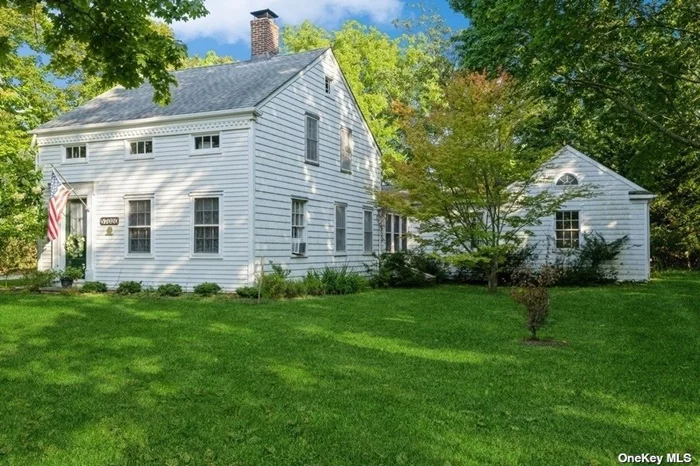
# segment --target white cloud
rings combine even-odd
[[[306,20],[322,26],[333,26],[353,15],[368,15],[375,23],[387,23],[399,16],[402,7],[401,0],[299,0],[295,1],[283,0],[206,0],[205,4],[209,12],[208,16],[192,21],[174,24],[173,28],[178,38],[185,40],[205,37],[228,43],[242,41],[249,42],[250,12],[268,8],[280,16],[277,22],[280,26],[287,24],[297,25]]]

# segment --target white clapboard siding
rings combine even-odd
[[[346,87],[332,53],[328,51],[313,65],[288,86],[268,100],[260,109],[262,114],[255,125],[255,243],[256,268],[263,257],[267,268],[271,261],[291,269],[293,276],[302,276],[309,268],[338,267],[346,265],[358,271],[364,271],[364,264],[374,263],[371,254],[364,253],[363,236],[363,209],[374,206],[374,197],[371,191],[379,188],[381,179],[379,154],[350,93]],[[306,257],[293,257],[291,253],[291,204],[293,196],[306,199],[307,248]],[[305,163],[305,116],[307,112],[319,115],[319,166]],[[340,129],[342,125],[352,130],[354,141],[351,175],[340,171]],[[335,203],[346,203],[346,253],[335,253]],[[378,252],[380,242],[378,212],[375,207],[373,218],[373,250]],[[325,76],[333,78],[331,95],[325,93]]]
[[[572,200],[562,207],[562,210],[579,210],[581,234],[595,232],[601,234],[608,242],[626,236],[630,237],[625,248],[611,266],[617,268],[619,280],[643,281],[649,279],[649,247],[648,200],[630,200],[630,192],[641,188],[589,159],[567,145],[543,169],[544,181],[534,186],[531,190],[533,194],[543,189],[562,190],[554,184],[563,173],[570,173],[578,178],[579,184],[593,186],[596,193],[595,197]],[[535,245],[538,263],[553,262],[560,253],[554,246],[555,229],[553,217],[542,218],[542,224],[529,229],[535,234],[527,239],[527,243]]]
[[[93,252],[91,278],[103,282],[112,287],[125,280],[141,281],[144,285],[155,286],[166,283],[177,283],[191,291],[193,286],[206,281],[216,282],[227,290],[232,290],[249,282],[249,230],[248,225],[250,180],[249,171],[249,130],[246,124],[240,128],[221,130],[221,152],[213,155],[190,155],[191,134],[153,135],[154,158],[140,160],[125,160],[125,138],[102,139],[94,136],[88,144],[88,163],[61,163],[62,145],[41,145],[39,163],[44,166],[44,179],[48,184],[51,173],[49,164],[54,164],[71,184],[78,186],[91,182],[94,192],[90,208],[90,221],[93,233],[87,237]],[[221,258],[203,258],[192,255],[193,234],[191,193],[221,192],[220,211],[221,220],[220,243]],[[125,196],[145,195],[155,193],[153,227],[152,258],[134,258],[126,255],[126,237]],[[105,236],[106,227],[99,225],[99,217],[119,217],[119,225],[113,228],[113,236]],[[50,246],[44,246],[40,258],[40,269],[51,268]]]

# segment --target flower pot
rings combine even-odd
[[[74,280],[71,278],[61,278],[60,280],[62,288],[68,288],[72,287]]]

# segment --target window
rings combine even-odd
[[[385,248],[386,252],[390,252],[403,251],[407,250],[407,238],[406,234],[407,230],[407,219],[408,218],[393,214],[386,214],[385,221]]]
[[[65,147],[65,161],[74,160],[79,160],[81,159],[86,160],[87,156],[87,149],[86,145],[79,145],[75,146],[71,146]]]
[[[364,252],[369,253],[373,252],[373,212],[370,210],[364,210]]]
[[[194,198],[194,254],[219,254],[220,217],[219,210],[219,197],[212,197],[208,198]]]
[[[335,205],[335,252],[346,252],[346,205]]]
[[[318,143],[319,139],[318,130],[318,124],[319,122],[318,117],[306,114],[306,153],[305,157],[307,162],[315,163],[319,163],[318,150]]]
[[[144,200],[132,200],[128,201],[128,254],[150,254],[152,250],[152,220],[151,216],[152,206],[152,202],[149,198]]]
[[[332,78],[328,76],[326,76],[325,79],[325,93],[327,94],[331,94]]]
[[[142,155],[148,155],[153,153],[153,145],[152,140],[144,140],[142,141],[134,141],[130,142],[129,147],[129,154],[133,156]]]
[[[217,133],[217,135],[202,135],[194,136],[194,151],[210,151],[213,149],[219,149],[220,145],[220,137]]]
[[[567,173],[563,175],[556,181],[556,186],[569,186],[578,185],[578,180],[574,175]]]
[[[292,198],[291,222],[292,254],[303,256],[306,252],[306,224],[305,213],[306,201]]]
[[[354,144],[352,131],[349,129],[341,126],[340,137],[341,167],[341,171],[346,172],[351,172],[353,146]]]
[[[579,246],[579,236],[580,230],[579,215],[579,211],[557,211],[555,220],[556,247],[561,249],[578,248]]]

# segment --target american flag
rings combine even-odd
[[[55,172],[52,172],[50,187],[50,192],[51,196],[49,201],[48,220],[48,237],[50,241],[56,240],[58,238],[59,230],[59,226],[70,192],[58,179]]]

